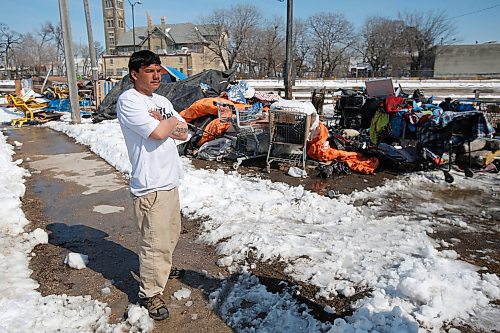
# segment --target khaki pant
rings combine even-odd
[[[139,252],[140,275],[139,297],[141,298],[154,296],[162,293],[167,283],[172,263],[172,255],[178,241],[181,229],[180,208],[178,188],[167,191],[158,191],[137,197],[133,195],[134,216],[140,231],[139,243],[138,254]]]

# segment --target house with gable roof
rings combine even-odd
[[[201,72],[208,69],[216,69],[223,70],[224,68],[219,58],[211,51],[207,47],[213,39],[218,37],[211,34],[209,27],[202,25],[196,25],[192,23],[183,23],[167,24],[165,18],[162,16],[160,25],[153,25],[151,16],[148,15],[148,26],[143,26],[135,27],[135,44],[132,30],[123,32],[116,41],[115,45],[114,54],[103,55],[103,69],[106,77],[120,78],[128,73],[128,60],[130,56],[135,50],[148,49],[156,53],[160,56],[163,65],[171,67],[188,76]]]

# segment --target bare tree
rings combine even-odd
[[[30,74],[35,74],[37,70],[38,58],[38,42],[35,36],[29,33],[22,36],[22,39],[16,47],[11,53],[11,63],[15,65],[15,67],[20,69],[22,74],[25,70]]]
[[[364,61],[370,64],[373,70],[373,74],[377,76],[384,76],[389,74],[389,70],[397,66],[403,45],[402,34],[405,28],[405,24],[401,21],[397,20],[393,20],[381,17],[370,17],[365,22],[362,29],[360,41],[360,51],[363,56]]]
[[[283,66],[284,52],[284,30],[283,23],[277,18],[275,18],[264,24],[264,28],[260,30],[259,39],[251,47],[258,50],[261,54],[259,58],[262,72],[268,77],[272,77],[276,76],[277,71],[281,71]]]
[[[456,32],[456,28],[452,21],[448,18],[445,12],[430,12],[422,13],[415,12],[399,14],[399,16],[407,25],[403,32],[403,37],[406,42],[406,51],[411,58],[411,65],[412,75],[421,75],[422,70],[432,67],[436,50],[435,46],[438,44],[448,43]]]
[[[346,49],[353,43],[355,34],[353,25],[341,14],[324,13],[317,14],[309,18],[309,24],[311,31],[311,49],[315,58],[315,65],[321,76],[330,76],[338,65],[344,60]]]
[[[258,45],[263,35],[263,30],[256,28],[249,35],[243,42],[239,54],[237,61],[236,60],[239,74],[252,77],[256,77],[262,70],[262,66],[263,50],[262,50],[254,45]]]
[[[50,22],[47,22],[42,25],[41,32],[46,36],[46,40],[54,44],[55,50],[55,64],[59,73],[64,73],[64,48],[62,34],[62,28],[60,23],[56,25]]]
[[[77,79],[83,74],[86,66],[87,58],[89,56],[88,47],[86,48],[85,46],[78,42],[73,41],[73,44],[72,44],[75,68],[76,76],[77,74]]]
[[[4,64],[6,69],[7,77],[10,80],[10,68],[9,64],[10,52],[13,50],[14,46],[20,43],[23,37],[18,33],[10,29],[6,24],[0,23],[0,52],[4,57]]]
[[[103,45],[98,41],[96,41],[95,40],[94,45],[96,52],[96,56],[97,58],[101,58],[105,51],[105,49]]]
[[[35,34],[29,33],[22,35],[22,39],[18,46],[12,51],[12,58],[16,66],[19,66],[29,71],[30,74],[35,75],[43,73],[47,70],[46,65],[53,59],[55,59],[56,55],[53,45],[49,41],[38,32]]]
[[[311,59],[311,44],[309,35],[309,31],[307,23],[303,20],[299,19],[294,19],[293,35],[294,55],[294,59],[296,67],[296,74],[299,78],[303,76],[308,67],[307,65]]]
[[[255,31],[261,15],[256,6],[239,4],[227,9],[217,9],[207,16],[201,18],[201,23],[207,26],[211,31],[213,36],[216,36],[207,47],[220,59],[225,69],[232,68],[239,56],[245,41],[251,36],[252,31]]]
[[[52,37],[50,34],[50,30],[46,27],[51,23],[46,23],[42,25],[37,33],[38,39],[38,58],[36,63],[39,68],[45,65],[47,61],[49,61],[53,56],[58,54],[55,52],[51,52],[52,48],[50,44]]]

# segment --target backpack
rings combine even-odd
[[[399,96],[398,97],[394,96],[390,96],[385,98],[385,99],[381,104],[385,111],[389,113],[394,113],[399,111],[403,109],[403,98]]]

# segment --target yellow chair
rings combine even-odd
[[[68,98],[69,94],[69,89],[64,85],[54,85],[53,89],[54,91],[54,93],[58,99],[61,99]]]
[[[45,106],[37,108],[32,107],[26,104],[26,103],[22,98],[15,96],[11,95],[7,95],[7,100],[9,104],[25,113],[25,116],[20,118],[13,119],[11,122],[11,125],[21,127],[25,122],[34,120],[34,112],[39,111]]]

